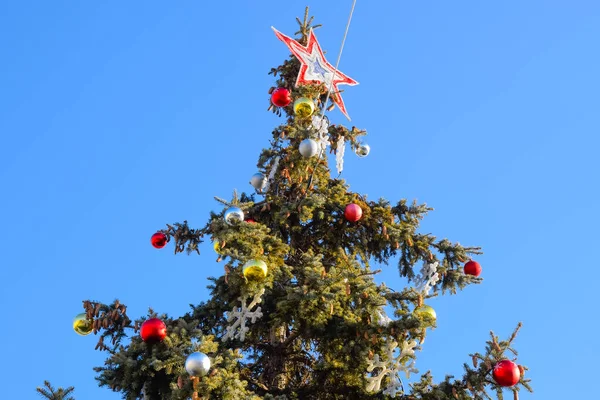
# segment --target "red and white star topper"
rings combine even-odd
[[[325,58],[321,48],[311,28],[306,47],[272,27],[273,30],[278,38],[285,43],[295,57],[300,61],[301,65],[300,71],[297,78],[296,86],[311,83],[324,83],[331,92],[332,101],[337,105],[342,113],[350,120],[348,115],[342,98],[337,85],[344,84],[353,86],[359,83],[338,70],[338,72]]]

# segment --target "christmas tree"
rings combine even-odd
[[[394,204],[384,199],[373,200],[352,191],[344,180],[332,176],[327,154],[335,155],[337,173],[341,172],[346,144],[360,157],[368,156],[370,148],[364,141],[366,130],[329,123],[326,113],[336,107],[348,117],[339,86],[358,84],[327,61],[316,38],[307,10],[295,40],[274,29],[276,36],[287,45],[293,55],[269,73],[277,80],[269,92],[272,112],[284,118],[284,122],[272,131],[270,143],[258,157],[258,172],[250,179],[255,193],[234,193],[231,199],[214,198],[222,205],[222,213],[212,213],[205,227],[191,228],[186,221],[173,224],[151,236],[151,244],[157,248],[173,245],[175,253],[199,253],[200,244],[209,239],[225,269],[222,276],[210,279],[211,299],[191,307],[187,315],[173,317],[150,310],[147,316],[134,321],[128,316],[126,306],[117,301],[108,304],[86,300],[73,325],[80,335],[97,334],[96,350],[107,352],[105,365],[95,368],[99,385],[122,394],[124,399],[393,399],[470,399],[501,398],[509,392],[516,398],[520,389],[532,390],[524,376],[526,368],[516,362],[513,342],[520,326],[504,341],[493,334],[482,351],[470,354],[461,377],[448,376],[437,384],[428,372],[417,378],[416,353],[425,343],[427,331],[436,327],[436,311],[426,303],[434,296],[457,293],[471,284],[481,283],[481,266],[472,257],[482,253],[478,247],[468,247],[419,232],[419,223],[432,208],[402,199]],[[406,279],[406,287],[393,289],[376,280],[377,266],[397,260],[400,276]],[[37,392],[49,399],[68,399],[74,388],[55,390],[47,381]]]

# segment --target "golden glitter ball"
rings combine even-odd
[[[250,260],[244,264],[243,269],[243,275],[249,280],[254,280],[259,281],[264,279],[267,275],[268,270],[267,266],[265,262],[261,260]]]
[[[426,305],[423,305],[414,310],[414,314],[422,318],[427,322],[431,323],[435,322],[435,321],[437,317],[435,310],[430,306]]]
[[[315,107],[314,102],[308,98],[302,97],[297,99],[294,103],[293,109],[295,114],[299,117],[304,118],[308,117],[314,113]]]
[[[86,313],[80,313],[74,318],[73,323],[73,328],[78,335],[84,336],[89,335],[93,330],[93,322],[87,319]]]

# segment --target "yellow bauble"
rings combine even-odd
[[[250,260],[244,264],[243,269],[243,275],[249,280],[257,280],[255,281],[263,280],[267,275],[268,270],[267,266],[265,262],[261,260]]]
[[[217,241],[215,241],[213,245],[213,247],[214,251],[218,254],[221,254],[221,247],[219,242]]]
[[[295,114],[299,117],[304,118],[308,117],[314,113],[315,107],[314,102],[308,98],[302,97],[297,99],[294,103],[293,109]]]
[[[73,328],[78,335],[85,336],[89,334],[93,332],[93,322],[87,319],[86,313],[81,313],[76,316],[73,321]]]
[[[426,305],[422,305],[422,306],[414,310],[414,314],[422,318],[427,322],[433,323],[436,319],[437,318],[435,310],[430,306]]]

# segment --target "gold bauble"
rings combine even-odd
[[[221,247],[219,242],[217,241],[216,240],[213,244],[213,248],[216,253],[220,255],[221,253]]]
[[[414,314],[421,318],[423,318],[426,322],[430,323],[434,323],[435,322],[437,317],[436,314],[435,310],[430,306],[426,305],[423,305],[414,310]]]
[[[301,97],[296,100],[293,105],[294,113],[299,117],[304,118],[308,117],[314,113],[315,107],[314,103],[310,98]]]
[[[89,334],[93,332],[93,321],[87,319],[86,313],[81,313],[76,316],[73,321],[73,328],[78,335],[85,336]]]
[[[261,260],[250,260],[244,264],[243,269],[243,274],[248,280],[252,280],[259,281],[264,279],[267,275],[268,270],[267,266],[265,262]]]

